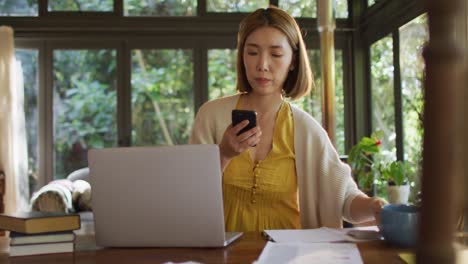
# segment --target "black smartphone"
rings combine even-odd
[[[233,110],[232,111],[232,126],[234,126],[246,119],[249,120],[249,124],[240,131],[237,135],[239,135],[255,127],[256,127],[256,112],[251,110],[239,110],[235,109]]]

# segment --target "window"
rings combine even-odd
[[[53,92],[54,148],[54,178],[64,178],[73,171],[87,166],[87,151],[91,148],[97,148],[117,146],[116,98],[116,50],[101,49],[99,50],[54,50],[53,55]]]
[[[348,1],[346,0],[335,0],[335,14],[336,18],[348,18],[349,14],[348,13]]]
[[[383,38],[372,44],[370,51],[371,57],[371,83],[372,131],[383,130],[382,147],[384,160],[390,161],[397,159],[408,162],[407,174],[411,189],[410,202],[416,202],[417,194],[420,189],[420,181],[419,176],[422,158],[422,145],[423,129],[422,124],[423,102],[423,84],[425,64],[422,55],[422,50],[428,38],[428,28],[426,15],[422,15],[400,27],[389,36]],[[385,187],[387,183],[377,179],[376,185],[378,196],[386,197]],[[394,57],[394,52],[397,52],[399,56]],[[401,80],[396,82],[393,80]]]
[[[133,0],[64,0],[35,1],[31,0],[0,0],[0,24],[11,24],[15,29],[15,40],[25,46],[17,45],[18,58],[22,61],[25,72],[25,94],[31,179],[38,177],[39,185],[51,180],[65,177],[74,170],[87,166],[87,150],[91,148],[126,146],[181,144],[187,143],[197,108],[207,100],[236,93],[236,50],[234,49],[239,22],[246,15],[228,13],[250,12],[258,8],[268,7],[271,1],[217,0],[170,0],[141,1]],[[308,36],[317,37],[314,20],[299,17],[316,17],[316,1],[281,1],[277,4],[289,4],[293,10],[297,10],[301,27],[308,28]],[[303,107],[321,121],[320,56],[318,49],[310,53],[318,86],[313,96],[303,99]],[[339,96],[343,96],[343,64],[342,51],[337,49],[336,91]],[[347,0],[336,1],[336,17],[347,17]],[[337,146],[340,153],[344,153],[344,128],[337,128]],[[344,118],[344,111],[337,108],[337,126],[342,126],[339,120]],[[72,12],[78,14],[71,19],[55,12]],[[27,16],[38,16],[33,23],[27,19],[6,16]],[[207,9],[198,15],[199,3]],[[46,13],[38,14],[39,2]],[[159,19],[166,16],[172,16],[169,21]],[[344,101],[337,97],[337,107]],[[84,34],[73,34],[83,29]],[[337,34],[344,35],[343,31],[337,30]],[[100,23],[104,18],[107,23]],[[341,37],[338,42],[344,43]]]
[[[37,16],[38,14],[38,1],[20,0],[0,0],[0,16]]]
[[[124,0],[124,14],[127,16],[193,16],[197,15],[197,0],[173,0],[175,1],[159,0],[146,1],[136,0]]]
[[[193,106],[193,61],[192,50],[132,50],[132,75],[131,79],[132,87],[132,145],[140,146],[147,145],[162,145],[187,144],[191,129],[194,115]]]
[[[30,194],[34,191],[37,186],[39,176],[38,173],[38,98],[38,50],[30,49],[16,49],[16,59],[21,62],[21,66],[23,73],[24,95],[24,106],[26,125],[28,159],[28,175]]]
[[[382,145],[383,155],[389,160],[394,160],[396,157],[396,141],[395,118],[394,81],[393,46],[393,41],[391,36],[384,37],[372,45],[370,50],[371,62],[371,97],[372,119],[372,131],[380,130],[383,132]]]
[[[423,85],[425,66],[422,56],[422,50],[425,44],[428,40],[428,28],[427,17],[425,14],[416,18],[405,25],[399,28],[400,54],[400,65],[402,105],[403,139],[404,160],[409,162],[414,170],[410,172],[409,177],[417,191],[419,187],[419,169],[421,165],[422,157],[422,147],[423,129],[422,125],[423,103]],[[416,193],[412,192],[414,201]]]
[[[287,12],[294,17],[316,17],[317,15],[317,1],[315,0],[304,0],[300,1],[288,0],[282,0],[284,1],[279,1],[279,7]]]
[[[310,50],[308,55],[315,81],[315,89],[311,91],[310,95],[293,102],[295,104],[313,116],[318,122],[322,123],[322,102],[321,66],[320,50]],[[345,154],[345,138],[344,115],[345,117],[344,108],[344,91],[343,84],[344,86],[343,71],[343,54],[341,50],[335,50],[335,93],[336,99],[335,103],[336,111],[336,148],[339,154]]]
[[[48,0],[48,10],[51,11],[89,11],[108,12],[113,10],[113,0]]]
[[[236,72],[237,50],[227,49],[213,49],[208,51],[208,76],[209,100],[221,97],[234,94],[236,93],[236,85],[237,79]]]
[[[336,148],[339,154],[345,154],[345,145],[346,141],[345,134],[346,129],[345,126],[345,120],[344,87],[344,80],[343,73],[344,75],[343,60],[343,54],[342,50],[335,50],[335,90],[336,124],[335,134],[336,142]]]
[[[230,13],[237,12],[250,12],[255,10],[259,8],[265,8],[269,6],[269,1],[267,0],[252,1],[246,0],[248,1],[242,0],[207,0],[207,12],[226,12]]]
[[[279,7],[283,9],[293,16],[296,17],[317,17],[317,0],[299,0],[301,1],[293,0],[279,0]],[[348,4],[347,0],[334,0],[335,16],[337,18],[348,18]]]
[[[311,92],[309,96],[305,96],[292,102],[302,109],[307,112],[311,114],[318,122],[322,122],[322,117],[321,100],[322,96],[321,85],[321,78],[320,55],[320,50],[308,50],[309,59],[314,77],[315,85],[314,89]]]

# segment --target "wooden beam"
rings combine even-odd
[[[458,193],[462,170],[460,169],[464,159],[459,144],[464,141],[465,132],[459,130],[459,123],[464,117],[459,104],[462,100],[458,99],[466,87],[466,62],[463,49],[454,33],[456,26],[456,18],[460,16],[461,5],[463,0],[456,0],[448,2],[437,0],[425,0],[428,12],[430,41],[424,52],[426,65],[424,124],[422,198],[421,218],[419,232],[419,243],[417,249],[417,263],[454,263],[455,259],[453,243],[459,204]]]
[[[334,40],[335,20],[333,14],[333,4],[331,0],[318,0],[318,30],[320,34],[321,64],[322,94],[322,125],[328,133],[329,138],[334,145],[336,141],[335,137],[336,123],[335,90],[335,69]]]

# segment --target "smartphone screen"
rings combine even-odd
[[[247,110],[239,110],[236,109],[232,110],[232,126],[234,126],[246,119],[249,120],[249,124],[240,131],[237,135],[239,135],[255,127],[256,125],[256,113],[255,111]]]

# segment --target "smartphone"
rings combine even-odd
[[[232,111],[232,126],[234,126],[246,119],[249,120],[249,124],[240,131],[237,135],[239,135],[255,127],[256,127],[256,115],[257,115],[255,111],[247,110],[239,110],[235,109],[233,110]]]

